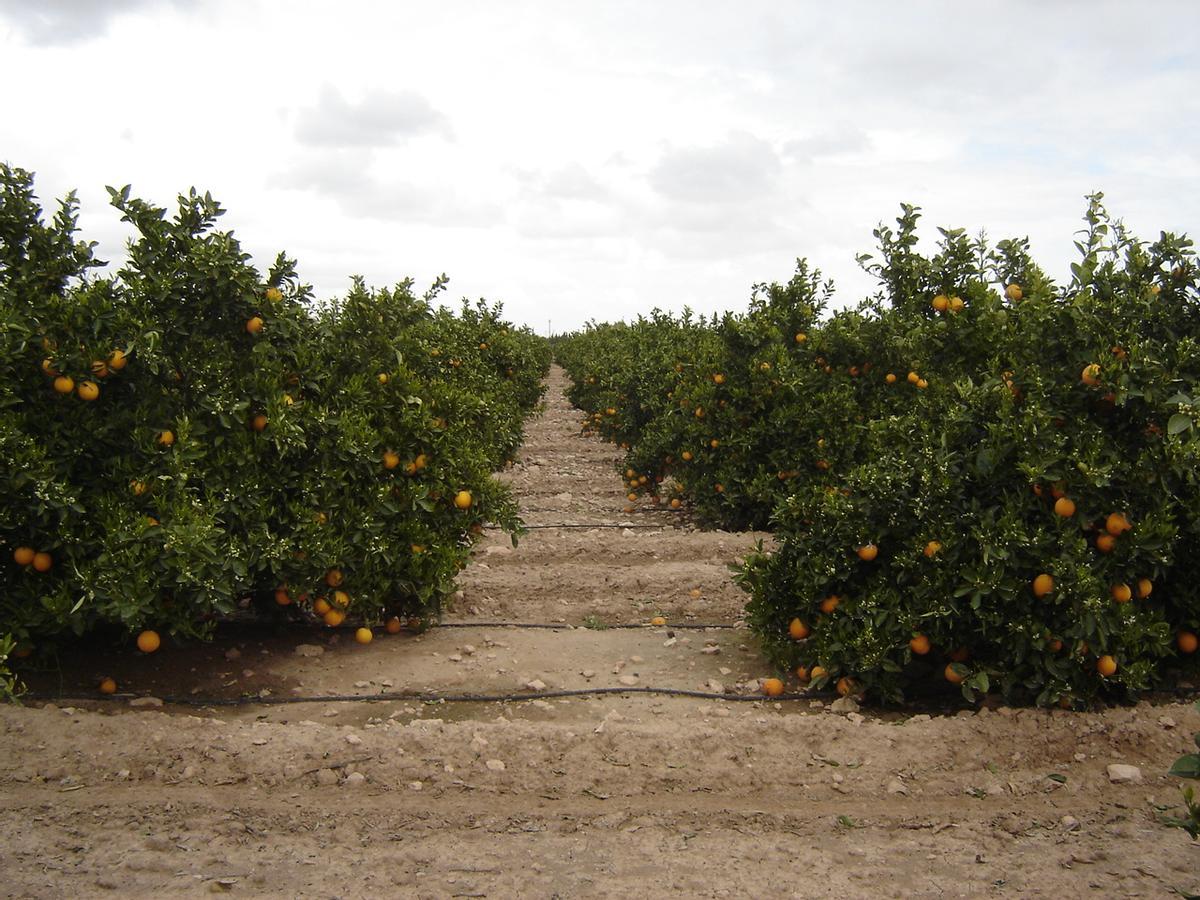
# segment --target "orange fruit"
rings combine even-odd
[[[13,553],[13,558],[17,565],[22,566],[28,566],[34,561],[35,555],[35,551],[29,547],[17,547]]]
[[[839,678],[836,684],[836,690],[839,695],[844,697],[856,692],[858,688],[856,681],[848,676],[844,676]]]
[[[326,626],[331,627],[336,627],[342,624],[346,617],[344,612],[336,609],[331,609],[322,616],[323,620]]]
[[[254,335],[261,333],[264,323],[263,319],[258,316],[252,316],[246,323],[245,328],[248,333]]]
[[[254,430],[258,432],[264,431],[268,425],[268,417],[264,414],[260,413],[260,414],[255,415],[251,421],[251,425]]]
[[[54,379],[53,384],[54,390],[60,394],[70,394],[75,388],[75,382],[70,376],[60,375]]]
[[[344,577],[340,569],[336,568],[332,568],[326,572],[324,580],[328,587],[335,588],[339,586],[343,583]]]
[[[934,540],[927,543],[923,551],[924,556],[931,558],[937,554],[942,548],[942,544],[939,542]]]
[[[798,680],[802,682],[807,682],[809,679],[809,671],[806,666],[800,665],[794,671]]]
[[[102,360],[94,360],[90,365],[90,370],[95,377],[102,379],[106,377],[111,373],[106,363]]]
[[[382,459],[383,465],[385,469],[390,470],[394,469],[400,464],[400,457],[394,452],[389,450],[384,452]]]
[[[128,360],[126,353],[122,350],[114,349],[107,359],[107,364],[110,369],[114,371],[120,371],[126,367]]]
[[[84,401],[94,401],[100,396],[100,387],[94,382],[89,380],[81,382],[76,389],[77,396]]]
[[[150,630],[144,630],[136,637],[136,644],[138,649],[142,652],[148,654],[155,652],[161,647],[161,639],[157,632]]]
[[[283,587],[275,589],[274,598],[276,603],[281,606],[286,606],[292,604],[292,599],[287,589]]]
[[[764,694],[771,697],[779,696],[784,693],[784,684],[779,678],[767,678],[762,681],[761,685],[761,689]]]
[[[885,377],[885,382],[888,384],[894,384],[897,380],[897,376],[893,373],[888,373]]]
[[[344,609],[349,605],[350,599],[349,595],[345,592],[340,590],[334,590],[331,602],[332,606],[340,609]]]
[[[821,612],[827,614],[832,614],[840,603],[840,598],[836,595],[830,595],[821,602],[820,607]]]
[[[720,440],[714,438],[709,441],[711,449],[717,449],[720,444]]]
[[[962,311],[965,307],[965,303],[960,296],[952,296],[949,301],[949,308],[952,313],[957,313]]]
[[[1122,513],[1112,513],[1107,516],[1105,524],[1105,530],[1112,536],[1117,537],[1126,531],[1131,530],[1132,526],[1127,517]]]
[[[379,373],[377,376],[377,382],[381,385],[386,385],[390,379],[388,373]]]
[[[827,676],[827,671],[823,666],[815,665],[809,671],[809,676],[811,680],[816,680]]]
[[[355,632],[355,639],[357,643],[365,645],[371,642],[374,636],[372,629],[365,627],[359,627]]]
[[[99,693],[110,695],[115,693],[117,689],[117,684],[113,678],[109,677],[105,677],[100,682],[98,686]]]
[[[266,289],[265,294],[266,299],[271,302],[278,302],[282,300],[283,295],[281,290],[277,287],[271,286]]]
[[[920,380],[920,376],[914,371],[910,371],[907,376],[907,381],[910,383],[915,385]]]
[[[1013,283],[1006,286],[1005,291],[1005,297],[1011,301],[1016,302],[1021,300],[1023,296],[1022,288],[1017,283]]]
[[[1182,653],[1189,654],[1196,652],[1198,644],[1198,639],[1196,634],[1186,630],[1182,630],[1177,635],[1177,646]]]
[[[1103,553],[1111,553],[1115,548],[1117,541],[1115,536],[1105,532],[1098,535],[1096,539],[1096,548]]]
[[[1076,509],[1075,502],[1064,496],[1055,501],[1054,510],[1057,515],[1064,518],[1069,518],[1075,515]]]
[[[943,671],[944,678],[952,684],[960,684],[965,680],[965,676],[959,672],[961,665],[952,662],[947,664]]]
[[[724,493],[724,487],[722,483],[718,483],[714,485],[714,491],[717,493]]]
[[[924,378],[919,378],[916,383],[916,387],[921,390],[927,389],[928,385],[928,381]]]
[[[939,294],[934,296],[931,302],[931,307],[938,312],[945,312],[949,306],[949,300],[945,295]]]
[[[768,362],[762,362],[759,367],[760,371],[767,372],[765,371],[770,371],[772,365]]]
[[[385,623],[385,629],[388,634],[398,634],[402,629],[402,623],[398,617],[393,616]]]
[[[328,602],[324,597],[317,597],[313,604],[313,612],[319,616],[323,616],[329,612],[332,608]]]
[[[699,418],[703,418],[705,413],[702,407],[697,407],[694,412],[695,417]]]
[[[1056,653],[1060,652],[1064,646],[1062,641],[1056,638],[1051,640],[1047,645],[1047,647],[1051,652]]]
[[[32,561],[32,566],[37,572],[44,573],[50,570],[53,564],[53,558],[49,553],[43,552],[36,552]]]
[[[53,360],[50,358],[46,358],[42,360],[41,367],[43,373],[49,377],[54,377],[60,374],[57,369],[54,368]]]
[[[165,447],[169,447],[173,445],[175,441],[175,436],[173,432],[169,430],[164,430],[158,434],[156,440],[159,445]]]
[[[1136,590],[1138,599],[1145,599],[1149,597],[1153,590],[1153,582],[1147,578],[1142,578],[1137,581]]]
[[[804,332],[799,332],[795,335],[794,339],[796,343],[803,343],[807,340],[807,336]]]
[[[130,489],[135,496],[140,496],[145,494],[149,489],[149,485],[147,482],[139,480],[134,480],[130,482]]]
[[[627,499],[631,502],[635,502],[638,498],[638,494],[632,492],[627,495]]]
[[[1100,384],[1101,367],[1098,364],[1092,363],[1084,367],[1081,373],[1081,381],[1088,386],[1095,386]]]
[[[918,633],[910,639],[909,645],[912,652],[918,655],[925,655],[929,653],[931,648],[931,643],[929,639],[926,635]]]
[[[1042,573],[1034,578],[1032,584],[1032,589],[1035,596],[1039,598],[1043,597],[1053,591],[1054,587],[1054,580],[1052,576],[1046,573]]]
[[[789,625],[789,634],[792,639],[797,641],[802,640],[808,637],[810,633],[809,627],[798,618],[794,618]]]
[[[713,375],[713,382],[718,385],[722,385],[725,381],[725,376],[721,373],[717,373]]]
[[[1102,655],[1097,659],[1096,668],[1100,675],[1107,677],[1114,675],[1118,668],[1117,661],[1110,655]]]
[[[877,557],[878,549],[874,544],[869,543],[858,548],[856,552],[861,561],[872,561]]]
[[[1124,603],[1129,601],[1132,597],[1132,592],[1128,584],[1120,583],[1112,586],[1110,592],[1114,601],[1118,603]]]
[[[462,510],[466,510],[471,507],[473,499],[471,493],[465,490],[461,490],[454,496],[454,504],[457,509]]]
[[[667,623],[667,619],[662,616],[655,616],[650,620],[650,624],[654,626],[665,626]]]

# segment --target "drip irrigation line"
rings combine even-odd
[[[655,628],[678,629],[733,629],[739,627],[735,624],[723,623],[714,624],[694,623],[655,625],[647,623],[621,623],[591,627],[584,625],[572,625],[568,623],[531,623],[509,622],[446,622],[431,626],[430,630],[438,628],[469,628],[480,627],[545,629],[562,630],[595,630],[642,629]]]
[[[837,695],[831,691],[784,694],[772,697],[759,694],[727,694],[688,689],[644,686],[623,686],[539,691],[535,693],[464,694],[412,691],[393,691],[367,695],[343,694],[320,696],[258,696],[227,698],[165,695],[159,698],[163,704],[192,707],[231,707],[253,705],[286,705],[312,703],[382,702],[415,701],[426,703],[474,702],[479,703],[529,701],[543,699],[630,694],[642,694],[720,700],[735,702],[764,702],[826,699]],[[21,696],[25,699],[53,702],[90,702],[95,701],[124,702],[137,698],[133,694],[56,696],[46,692],[30,692]]]
[[[677,529],[684,526],[676,523],[665,522],[657,524],[647,523],[590,523],[534,524],[526,523],[522,526],[527,530],[542,529],[592,529],[609,528],[632,529],[660,529],[672,528]],[[484,527],[485,530],[496,531],[503,531],[503,526],[489,525]]]

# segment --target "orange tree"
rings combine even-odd
[[[75,201],[69,196],[49,223],[44,222],[29,172],[0,166],[0,451],[9,465],[0,473],[0,611],[20,653],[47,636],[112,624],[124,629],[158,628],[182,635],[204,634],[216,618],[248,605],[339,623],[347,614],[370,624],[387,615],[433,616],[484,521],[496,521],[515,534],[520,528],[512,498],[491,476],[519,444],[523,417],[537,401],[549,357],[545,342],[500,320],[500,309],[480,303],[456,316],[431,305],[443,282],[419,299],[407,281],[390,290],[370,291],[359,282],[345,299],[317,307],[286,257],[260,275],[231,235],[214,228],[221,209],[208,195],[182,195],[176,215],[113,190],[113,203],[138,232],[118,273],[99,277],[89,244],[76,240]],[[430,361],[430,347],[438,347],[457,364],[446,372]]]
[[[1181,565],[1197,548],[1196,381],[1200,371],[1195,265],[1187,239],[1165,234],[1153,244],[1142,244],[1108,219],[1098,197],[1092,198],[1071,285],[1058,289],[1030,259],[1026,242],[970,240],[960,230],[942,230],[936,254],[917,253],[917,209],[906,206],[896,228],[879,228],[880,259],[861,258],[881,282],[880,296],[791,335],[770,303],[712,324],[707,333],[657,352],[655,370],[669,382],[649,419],[630,433],[626,475],[655,474],[711,521],[731,525],[772,523],[778,547],[750,558],[738,579],[750,593],[749,616],[777,663],[818,677],[894,698],[933,677],[959,684],[968,696],[997,687],[1010,696],[1065,703],[1107,688],[1143,689],[1194,652],[1200,602]],[[594,328],[568,341],[559,354],[578,381],[596,380],[582,402],[610,401],[619,416],[623,393],[603,394],[615,377],[610,371],[634,329]],[[795,280],[766,294],[794,316],[821,304]]]

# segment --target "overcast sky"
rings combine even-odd
[[[1109,208],[1145,238],[1166,230],[1200,233],[1200,2],[1176,2],[742,2],[297,2],[286,0],[0,0],[0,159],[36,171],[43,201],[78,188],[85,236],[100,241],[102,258],[119,259],[127,233],[108,204],[104,186],[132,183],[135,194],[165,206],[190,186],[210,191],[230,210],[224,219],[261,266],[286,249],[322,298],[345,292],[351,273],[383,286],[412,275],[421,287],[446,271],[452,295],[503,300],[508,316],[544,332],[661,309],[742,310],[754,281],[786,280],[801,255],[837,281],[839,304],[851,305],[875,288],[853,257],[872,248],[871,230],[906,201],[923,207],[932,241],[935,225],[986,229],[995,238],[1029,235],[1037,258],[1054,274],[1066,273],[1086,192],[1104,190]]]

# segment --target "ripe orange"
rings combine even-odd
[[[75,388],[75,382],[70,376],[60,375],[53,380],[53,387],[56,392],[60,394],[70,394]]]
[[[827,676],[827,671],[823,666],[815,665],[809,671],[809,675],[812,680],[816,680]]]
[[[800,665],[795,670],[795,674],[798,680],[802,682],[807,682],[810,677],[809,671],[806,666]]]
[[[258,316],[252,316],[246,323],[245,328],[248,333],[254,335],[261,333],[264,323],[263,319]]]
[[[1103,655],[1098,658],[1096,664],[1096,668],[1100,675],[1107,677],[1114,675],[1118,668],[1117,661],[1110,655]]]
[[[22,566],[29,566],[34,560],[35,556],[35,552],[32,548],[23,546],[15,549],[13,553],[13,558],[17,565]]]
[[[762,681],[761,685],[761,689],[764,694],[771,697],[779,696],[784,693],[784,684],[779,678],[767,678]]]
[[[105,677],[100,682],[98,686],[99,693],[110,695],[115,693],[117,689],[117,684],[113,678],[109,677]]]
[[[101,379],[106,377],[111,373],[105,361],[101,360],[93,360],[90,366],[90,369],[94,376]]]
[[[328,602],[324,597],[317,597],[313,604],[313,612],[319,616],[323,616],[329,612],[332,608]]]
[[[331,605],[337,608],[344,609],[349,605],[350,599],[349,595],[345,592],[340,590],[334,590],[331,602]]]
[[[1064,518],[1069,518],[1075,515],[1076,509],[1075,502],[1064,496],[1055,501],[1054,510],[1057,515]]]
[[[175,441],[175,436],[173,432],[169,430],[164,430],[158,434],[156,440],[159,445],[165,447],[169,447],[173,445]]]
[[[1198,644],[1198,639],[1196,634],[1186,630],[1182,630],[1177,635],[1177,646],[1182,653],[1189,654],[1196,652]]]
[[[83,381],[77,386],[76,391],[78,397],[85,401],[94,401],[100,396],[100,388],[94,381]]]
[[[42,360],[41,367],[43,373],[49,377],[54,377],[60,374],[57,369],[54,368],[53,360],[50,358],[46,358]]]
[[[945,312],[949,306],[949,300],[945,295],[939,294],[934,296],[931,302],[931,305],[933,309],[939,312]]]
[[[1136,590],[1138,599],[1145,599],[1149,597],[1153,590],[1153,582],[1147,578],[1140,578],[1137,582]]]
[[[1132,597],[1132,592],[1128,584],[1120,583],[1112,586],[1110,591],[1114,602],[1121,603],[1129,602]]]
[[[771,364],[765,361],[761,363],[759,367],[760,371],[766,372],[771,370]]]
[[[942,544],[935,540],[931,540],[926,545],[923,551],[924,556],[931,558],[937,554],[942,548]]]
[[[473,499],[471,493],[465,490],[461,490],[454,496],[454,504],[457,509],[465,511],[471,507]]]
[[[1106,518],[1105,529],[1110,535],[1117,537],[1126,531],[1131,530],[1132,526],[1127,517],[1122,513],[1112,513]]]
[[[1098,535],[1096,539],[1096,548],[1103,553],[1111,553],[1115,547],[1118,540],[1112,535],[1105,532]]]
[[[126,353],[122,350],[116,348],[109,356],[107,362],[109,368],[115,371],[120,371],[126,367],[128,360]]]
[[[359,627],[355,633],[355,639],[357,643],[365,645],[371,642],[374,636],[372,629],[365,627]]]
[[[385,623],[385,629],[388,634],[398,634],[402,629],[402,623],[398,617],[393,616]]]
[[[907,376],[907,381],[910,383],[915,385],[920,380],[920,376],[914,371],[910,371]]]
[[[858,548],[856,552],[861,561],[872,561],[877,557],[878,549],[876,545],[869,543]]]
[[[265,294],[266,299],[271,302],[278,302],[282,300],[283,295],[281,290],[277,287],[271,286],[266,289]]]
[[[952,296],[949,301],[949,308],[952,313],[957,313],[962,311],[965,307],[965,303],[960,296]]]
[[[259,413],[252,418],[251,425],[255,431],[260,432],[264,431],[268,425],[268,418],[265,414]]]
[[[332,568],[326,572],[324,579],[325,583],[331,588],[335,588],[343,584],[344,576],[341,570],[337,568]]]
[[[952,684],[960,684],[965,680],[965,676],[960,673],[961,664],[952,663],[947,664],[943,671],[944,678]]]
[[[331,627],[336,627],[342,624],[346,617],[344,612],[336,609],[331,609],[322,616],[323,620],[326,626]]]
[[[717,373],[713,375],[713,382],[718,385],[722,385],[725,381],[725,376],[721,373]]]
[[[673,498],[670,502],[670,507],[676,510],[680,509],[682,505],[682,501],[678,498]]]
[[[1088,386],[1096,386],[1100,384],[1101,367],[1098,364],[1092,363],[1084,367],[1081,373],[1081,381]]]
[[[795,335],[795,343],[804,343],[807,339],[807,334],[800,332]]]
[[[827,614],[832,614],[840,603],[840,598],[836,595],[830,595],[821,602],[820,607],[821,612]]]
[[[792,639],[797,641],[802,640],[808,637],[810,633],[809,627],[802,621],[798,618],[794,618],[789,625],[789,634]]]
[[[912,652],[918,655],[925,655],[929,653],[931,649],[931,643],[929,639],[926,635],[918,633],[910,639],[909,645]]]
[[[1052,576],[1046,573],[1042,573],[1034,578],[1032,584],[1032,589],[1035,597],[1041,598],[1053,591],[1054,587],[1054,580]]]
[[[137,636],[136,643],[139,650],[144,653],[149,654],[157,651],[161,645],[161,639],[157,632],[150,630],[144,630]]]
[[[888,384],[894,384],[897,380],[897,376],[893,373],[888,373],[885,377],[885,382]]]
[[[724,493],[724,486],[720,483],[716,483],[714,486],[714,491],[717,493]]]
[[[149,489],[149,485],[147,482],[139,480],[134,480],[130,482],[130,489],[135,496],[140,496],[145,494]]]
[[[929,382],[924,378],[919,378],[916,383],[916,387],[921,390],[927,389]]]
[[[650,621],[651,626],[663,626],[667,624],[667,620],[663,615],[653,617]]]
[[[1005,295],[1008,300],[1015,302],[1020,301],[1024,295],[1022,289],[1017,283],[1011,283],[1005,287]]]
[[[388,470],[396,469],[400,462],[400,457],[394,452],[390,450],[384,452],[382,459],[384,468]]]
[[[720,440],[714,438],[709,441],[711,449],[717,449],[720,444]]]
[[[1047,647],[1051,652],[1056,653],[1060,652],[1064,646],[1062,640],[1055,638],[1048,643]]]
[[[857,682],[853,679],[847,676],[840,677],[836,684],[836,690],[839,695],[844,697],[856,692],[858,688]]]
[[[278,587],[274,593],[274,598],[276,603],[281,606],[286,606],[292,604],[292,599],[288,591],[285,587]]]
[[[703,418],[705,414],[702,407],[697,407],[694,413],[695,417],[699,418]]]
[[[686,462],[692,460],[693,454],[689,451],[684,451],[681,455],[682,460]]]
[[[40,573],[44,573],[50,570],[53,564],[53,558],[49,553],[43,552],[36,552],[32,561],[32,565],[35,570]]]

